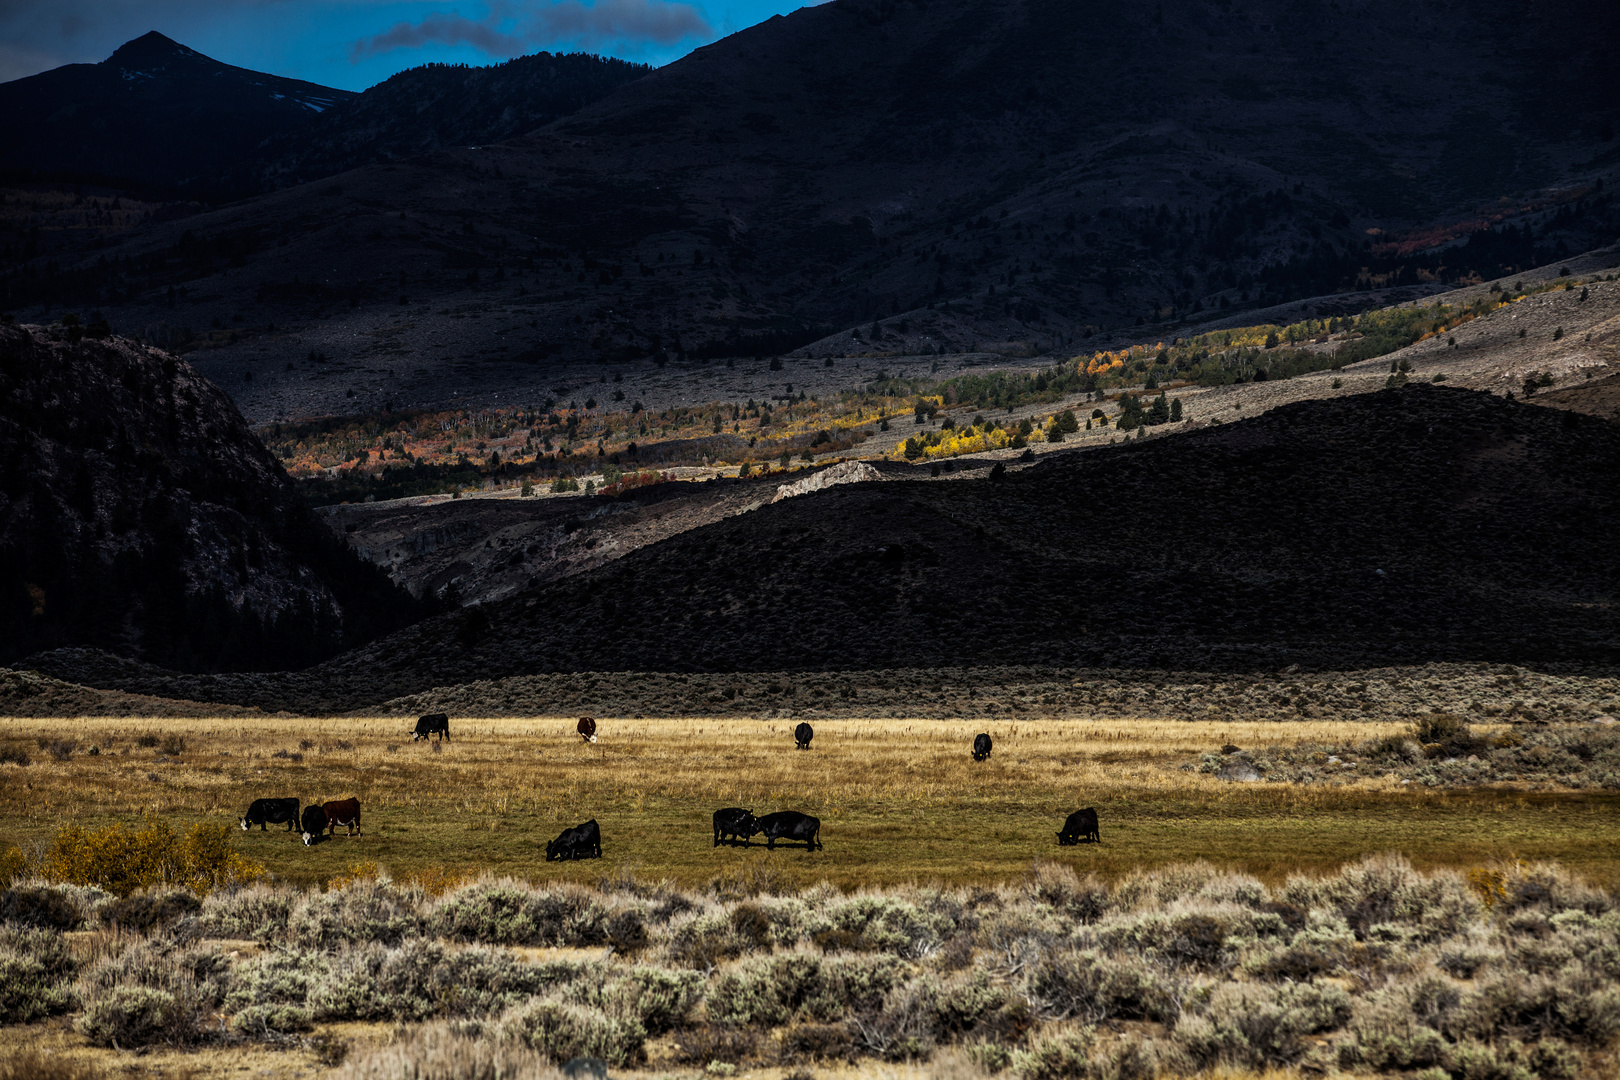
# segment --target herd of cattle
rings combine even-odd
[[[300,801],[295,798],[264,798],[253,800],[239,824],[245,832],[256,824],[265,832],[269,824],[286,824],[289,831],[301,831],[304,846],[317,844],[324,834],[330,839],[339,825],[347,827],[347,836],[360,835],[360,805],[357,797],[305,806],[300,816]],[[764,835],[768,850],[773,850],[777,841],[803,843],[807,851],[821,850],[819,819],[797,811],[779,811],[756,818],[750,809],[733,807],[717,810],[713,816],[713,846],[742,844],[749,847],[754,836]],[[601,832],[594,818],[564,831],[546,846],[547,862],[602,857]],[[1101,843],[1096,809],[1087,807],[1069,815],[1057,837],[1061,847],[1086,842]],[[438,713],[420,716],[413,734],[412,742],[435,736],[441,741],[450,739],[448,714]],[[980,763],[990,757],[994,745],[989,733],[979,733],[972,742],[971,759]],[[809,750],[814,733],[810,724],[801,721],[794,731],[796,749]],[[586,743],[596,743],[596,721],[582,716],[575,729]]]
[[[298,831],[301,827],[303,844],[309,846],[318,842],[324,832],[329,837],[335,834],[335,829],[340,825],[347,827],[347,835],[361,835],[359,799],[351,798],[309,805],[299,812],[300,802],[297,798],[262,798],[253,801],[240,821],[240,826],[245,832],[257,823],[264,832],[269,824],[286,824],[289,831]]]

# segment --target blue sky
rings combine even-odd
[[[402,69],[429,62],[485,64],[536,51],[590,51],[658,65],[669,62],[699,46],[814,0],[331,0],[0,0],[0,81],[8,81],[67,63],[100,61],[124,42],[153,29],[225,63],[359,91]]]

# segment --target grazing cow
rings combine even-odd
[[[795,811],[779,811],[757,819],[754,830],[767,836],[767,850],[773,850],[776,840],[804,842],[810,852],[822,848],[818,838],[820,823],[817,818]]]
[[[240,821],[241,830],[248,831],[252,825],[258,824],[262,831],[267,831],[267,823],[281,824],[286,823],[288,831],[296,831],[298,821],[300,802],[295,798],[272,798],[254,800]]]
[[[979,733],[974,740],[972,750],[972,760],[981,761],[985,760],[991,755],[993,742],[989,733]]]
[[[412,742],[430,737],[436,734],[441,741],[449,738],[448,723],[448,715],[444,713],[422,715],[417,722],[413,735]]]
[[[576,730],[584,742],[592,743],[596,742],[596,721],[590,717],[581,717],[576,726]]]
[[[360,804],[358,799],[353,797],[344,800],[330,801],[323,804],[322,809],[326,816],[330,835],[335,837],[335,829],[340,825],[346,826],[348,830],[347,835],[353,836],[360,833]]]
[[[1058,834],[1059,846],[1071,846],[1083,842],[1100,842],[1097,812],[1092,808],[1084,808],[1069,815],[1062,830]]]
[[[796,748],[802,750],[809,749],[814,733],[811,724],[802,721],[795,729]]]
[[[546,850],[547,861],[554,861],[601,857],[601,837],[597,822],[593,819],[575,827],[565,830],[553,841],[548,844]]]
[[[302,834],[302,839],[305,846],[310,846],[320,841],[327,825],[327,819],[324,809],[320,806],[312,804],[304,809],[301,820]]]
[[[719,846],[723,838],[730,837],[733,843],[739,838],[743,840],[745,846],[749,844],[749,839],[757,830],[756,820],[749,809],[737,808],[724,808],[716,811],[713,816],[714,846]]]

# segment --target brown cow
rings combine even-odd
[[[349,836],[360,834],[360,804],[358,799],[352,797],[347,799],[327,802],[321,806],[326,816],[329,836],[335,836],[335,829],[339,824],[347,826]]]
[[[581,717],[576,725],[576,729],[583,741],[591,743],[596,742],[596,721],[590,717]]]

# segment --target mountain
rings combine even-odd
[[[228,398],[183,361],[126,339],[88,337],[80,326],[32,327],[0,326],[0,664],[44,648],[84,644],[183,670],[278,669],[303,666],[404,624],[422,611],[377,570],[358,561],[307,510],[282,468],[251,432]]]
[[[1468,391],[1419,386],[1297,404],[1182,435],[1064,454],[982,479],[896,479],[850,484],[760,507],[631,552],[608,565],[479,607],[432,618],[301,674],[182,679],[71,654],[30,658],[27,665],[68,680],[156,695],[278,708],[356,708],[434,687],[544,671],[773,672],[1034,665],[1204,671],[1276,671],[1293,665],[1336,670],[1449,661],[1611,671],[1620,660],[1620,488],[1620,427],[1606,420]]]
[[[178,221],[139,227],[77,258],[25,256],[0,280],[0,304],[27,314],[52,304],[96,307],[121,326],[166,325],[178,348],[216,320],[241,326],[205,368],[250,401],[256,419],[379,409],[385,404],[544,400],[563,368],[788,353],[821,359],[894,350],[1072,355],[1129,334],[1166,334],[1234,310],[1349,291],[1496,277],[1602,245],[1620,234],[1620,148],[1614,137],[1620,78],[1605,45],[1620,36],[1620,7],[1564,1],[1485,0],[1468,8],[1378,0],[1315,6],[1284,0],[1172,0],[1141,6],[1101,0],[839,0],[773,19],[703,48],[537,131],[502,144],[450,147],[407,162],[387,162]],[[270,361],[274,378],[240,379],[248,361]],[[300,365],[313,352],[335,366]]]
[[[258,191],[295,185],[377,162],[407,160],[441,148],[501,142],[545,125],[652,71],[650,66],[586,54],[555,55],[543,52],[484,67],[434,64],[403,71],[295,129],[272,135],[247,158],[226,170],[216,185],[225,190]]]
[[[269,137],[301,127],[326,110],[355,96],[352,92],[221,64],[154,31],[128,42],[99,64],[72,64],[0,85],[0,169],[39,176],[56,174],[161,188],[201,182]]]

